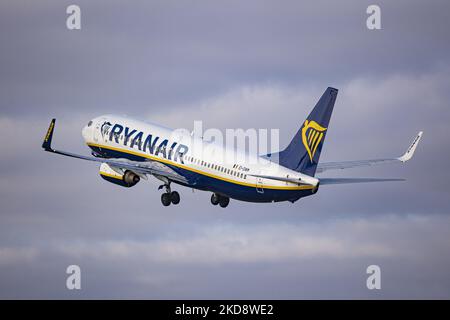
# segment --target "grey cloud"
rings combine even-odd
[[[81,265],[87,297],[118,297],[123,296],[160,298],[169,296],[186,297],[202,297],[209,286],[218,286],[208,294],[208,298],[227,297],[249,298],[256,296],[262,298],[288,297],[292,298],[319,297],[349,298],[360,297],[429,297],[449,298],[445,289],[450,279],[439,272],[422,277],[425,272],[444,270],[448,262],[448,216],[444,215],[411,215],[405,218],[394,215],[387,215],[380,218],[343,219],[324,223],[270,224],[257,224],[250,226],[230,224],[197,225],[186,234],[181,236],[170,232],[160,238],[141,241],[117,240],[112,242],[79,240],[54,244],[37,243],[38,253],[35,248],[24,248],[20,250],[7,248],[0,249],[0,261],[2,265],[16,262],[21,270],[24,266],[16,259],[21,256],[32,265],[42,265],[44,259],[69,262],[76,261]],[[380,264],[383,272],[383,286],[388,289],[376,295],[364,289],[367,266],[374,263]],[[52,275],[54,268],[40,271],[39,278],[49,279],[50,284],[40,284],[42,292],[34,294],[39,297],[46,297],[48,288],[55,286],[62,276]],[[339,290],[334,284],[355,287],[356,291]],[[70,298],[70,293],[60,287],[55,293]],[[399,268],[399,260],[411,276],[415,276],[413,281],[404,275],[405,270]],[[420,286],[423,282],[433,287],[424,292]],[[39,282],[32,281],[31,286],[32,290],[38,290]],[[257,292],[252,289],[260,286],[271,289]],[[330,273],[343,278],[339,281],[330,277]],[[9,285],[10,280],[2,277],[2,282]],[[16,288],[9,295],[16,295],[20,289]],[[213,279],[219,271],[221,275],[220,279]],[[428,247],[431,243],[434,249],[431,253]],[[317,270],[310,269],[318,262]],[[98,288],[98,284],[112,289]],[[127,282],[127,287],[121,288],[123,282]],[[9,251],[15,255],[2,254]],[[323,289],[319,295],[318,287]],[[258,279],[263,282],[258,285]]]
[[[61,114],[94,108],[101,112],[108,110],[156,111],[162,103],[166,109],[179,102],[191,102],[206,96],[214,96],[239,84],[279,81],[289,83],[316,83],[336,85],[353,77],[355,73],[383,77],[386,73],[407,72],[416,74],[434,68],[447,61],[448,43],[442,40],[448,29],[448,20],[445,15],[446,1],[437,1],[430,5],[420,2],[387,1],[380,3],[384,10],[384,29],[376,34],[365,29],[366,3],[359,1],[333,3],[325,1],[305,3],[289,1],[280,6],[277,2],[235,1],[219,4],[205,2],[137,2],[124,6],[117,2],[80,2],[83,12],[83,29],[79,32],[70,32],[65,29],[65,2],[42,1],[31,5],[26,2],[4,3],[2,10],[3,69],[1,81],[2,112],[11,115],[19,113],[38,114],[43,110]],[[14,29],[14,36],[8,31]]]

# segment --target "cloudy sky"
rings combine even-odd
[[[448,169],[450,106],[450,42],[450,5],[448,1],[376,1],[381,8],[382,30],[369,31],[366,27],[366,9],[373,1],[127,1],[7,1],[0,2],[0,134],[3,142],[0,157],[0,298],[289,298],[450,298],[450,173]],[[41,152],[40,145],[51,117],[58,118],[54,144],[61,149],[88,154],[80,132],[89,119],[104,113],[127,114],[175,128],[192,128],[194,120],[203,120],[205,128],[280,128],[280,146],[285,146],[328,85],[340,89],[321,159],[331,161],[400,156],[420,129],[425,132],[414,159],[406,165],[359,169],[336,173],[332,176],[406,178],[406,182],[322,187],[319,193],[296,203],[256,204],[232,201],[226,210],[211,206],[208,193],[177,187],[182,197],[180,205],[162,208],[156,178],[127,190],[101,180],[97,165]],[[66,290],[66,266],[77,263],[82,270],[82,290]],[[81,7],[81,30],[69,31],[66,27],[66,6],[75,3]],[[366,289],[366,267],[373,264],[381,266],[382,290]]]

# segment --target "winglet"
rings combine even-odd
[[[415,150],[422,136],[423,132],[421,131],[420,131],[411,144],[405,153],[405,154],[398,158],[399,161],[405,162],[409,160],[413,157]]]
[[[54,117],[51,122],[48,129],[42,145],[42,149],[43,148],[47,151],[53,151],[51,147],[51,144],[56,120]]]

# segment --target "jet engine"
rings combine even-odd
[[[124,187],[131,187],[137,184],[140,180],[140,176],[133,172],[128,170],[124,170],[117,168],[111,166],[106,163],[102,163],[100,167],[100,171],[99,172],[101,177],[107,181]]]

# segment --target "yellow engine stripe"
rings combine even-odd
[[[122,180],[122,177],[117,175],[107,173],[103,172],[100,171],[100,175],[109,177],[114,178],[120,180]]]
[[[88,146],[90,146],[122,152],[146,158],[171,165],[193,172],[207,176],[213,178],[224,181],[249,187],[256,188],[256,184],[242,182],[215,175],[210,173],[195,169],[172,161],[147,154],[115,147],[102,145],[93,143],[87,143]],[[261,187],[266,189],[289,190],[306,190],[313,189],[313,186],[272,186],[264,185]]]

